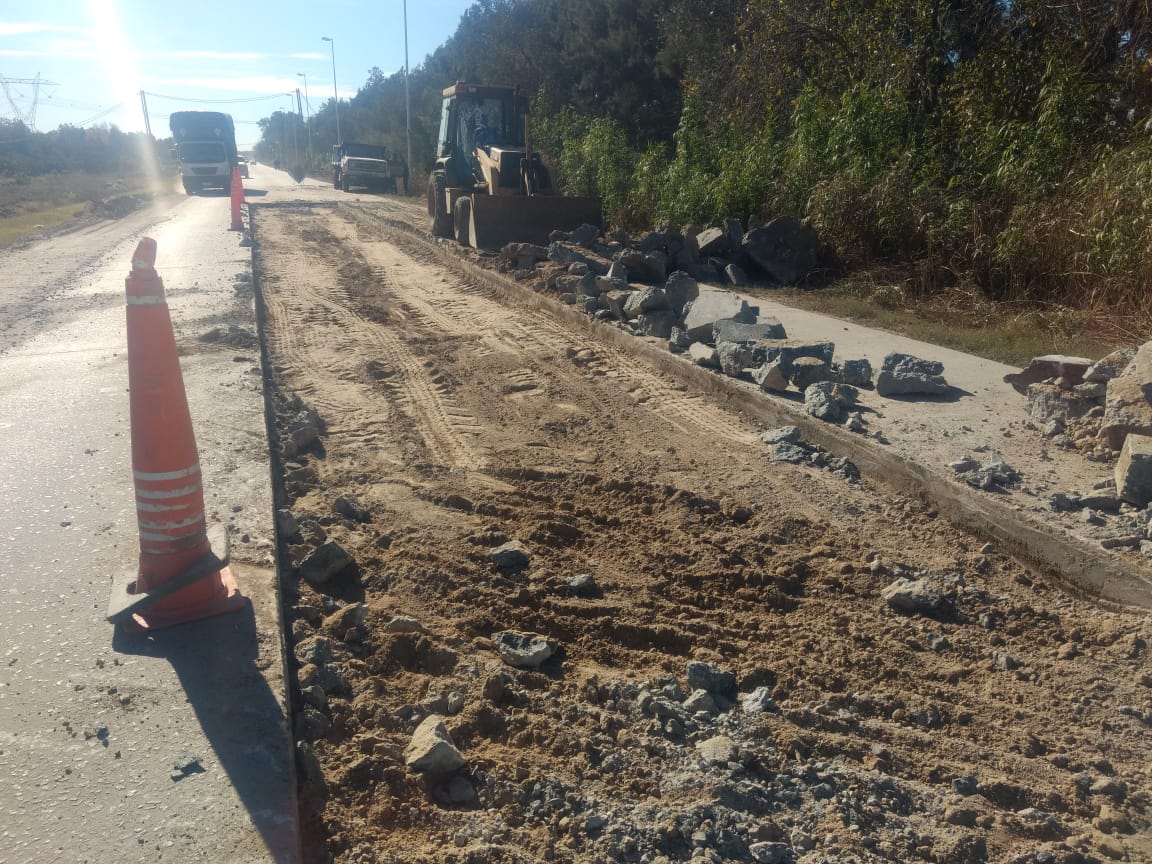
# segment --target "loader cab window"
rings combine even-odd
[[[523,147],[523,125],[520,118],[507,100],[493,97],[464,100],[459,102],[460,119],[458,125],[460,139],[458,143],[464,152],[469,152],[476,147],[486,148],[494,146],[505,148]]]

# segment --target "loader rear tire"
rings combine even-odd
[[[471,220],[472,200],[466,196],[462,196],[456,202],[454,210],[454,226],[455,238],[461,246],[473,246],[471,235]]]
[[[431,219],[431,225],[433,236],[448,238],[453,238],[453,216],[447,212],[446,197],[446,179],[442,173],[436,172],[429,178],[428,193],[428,212]]]

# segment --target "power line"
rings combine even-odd
[[[173,101],[204,104],[222,104],[245,103],[265,101],[282,98],[283,93],[257,97],[253,97],[229,99],[199,99],[184,97],[169,96],[155,93],[147,92],[146,95],[157,98],[166,99]]]

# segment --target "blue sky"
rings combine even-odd
[[[295,96],[282,95],[306,87],[313,111],[333,95],[333,49],[335,57],[336,87],[342,99],[354,95],[376,65],[387,75],[404,68],[404,0],[354,0],[227,2],[217,0],[177,3],[148,0],[55,0],[41,3],[5,3],[0,15],[0,78],[52,81],[39,86],[34,127],[43,132],[65,125],[114,124],[124,131],[145,130],[139,91],[145,90],[152,130],[157,137],[168,137],[167,115],[176,110],[221,110],[234,116],[240,149],[250,147],[260,136],[256,121],[278,110],[295,110]],[[409,63],[413,69],[455,32],[461,16],[475,0],[407,0]],[[17,117],[9,98],[21,114],[29,113],[37,87],[9,82],[7,97],[0,91],[0,117]]]

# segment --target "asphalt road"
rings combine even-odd
[[[295,798],[274,577],[274,537],[258,346],[203,342],[204,333],[232,325],[256,333],[251,291],[235,290],[236,275],[250,271],[250,252],[231,231],[228,198],[176,196],[132,217],[38,240],[0,253],[0,421],[5,445],[0,451],[0,575],[0,862],[295,862],[298,858]],[[233,570],[248,603],[241,612],[144,636],[126,637],[105,621],[113,575],[135,572],[138,544],[132,485],[123,279],[140,236],[158,240],[157,270],[165,282],[203,469],[209,522],[228,522],[233,538]],[[292,185],[287,175],[258,166],[246,184],[253,199],[265,188]]]

